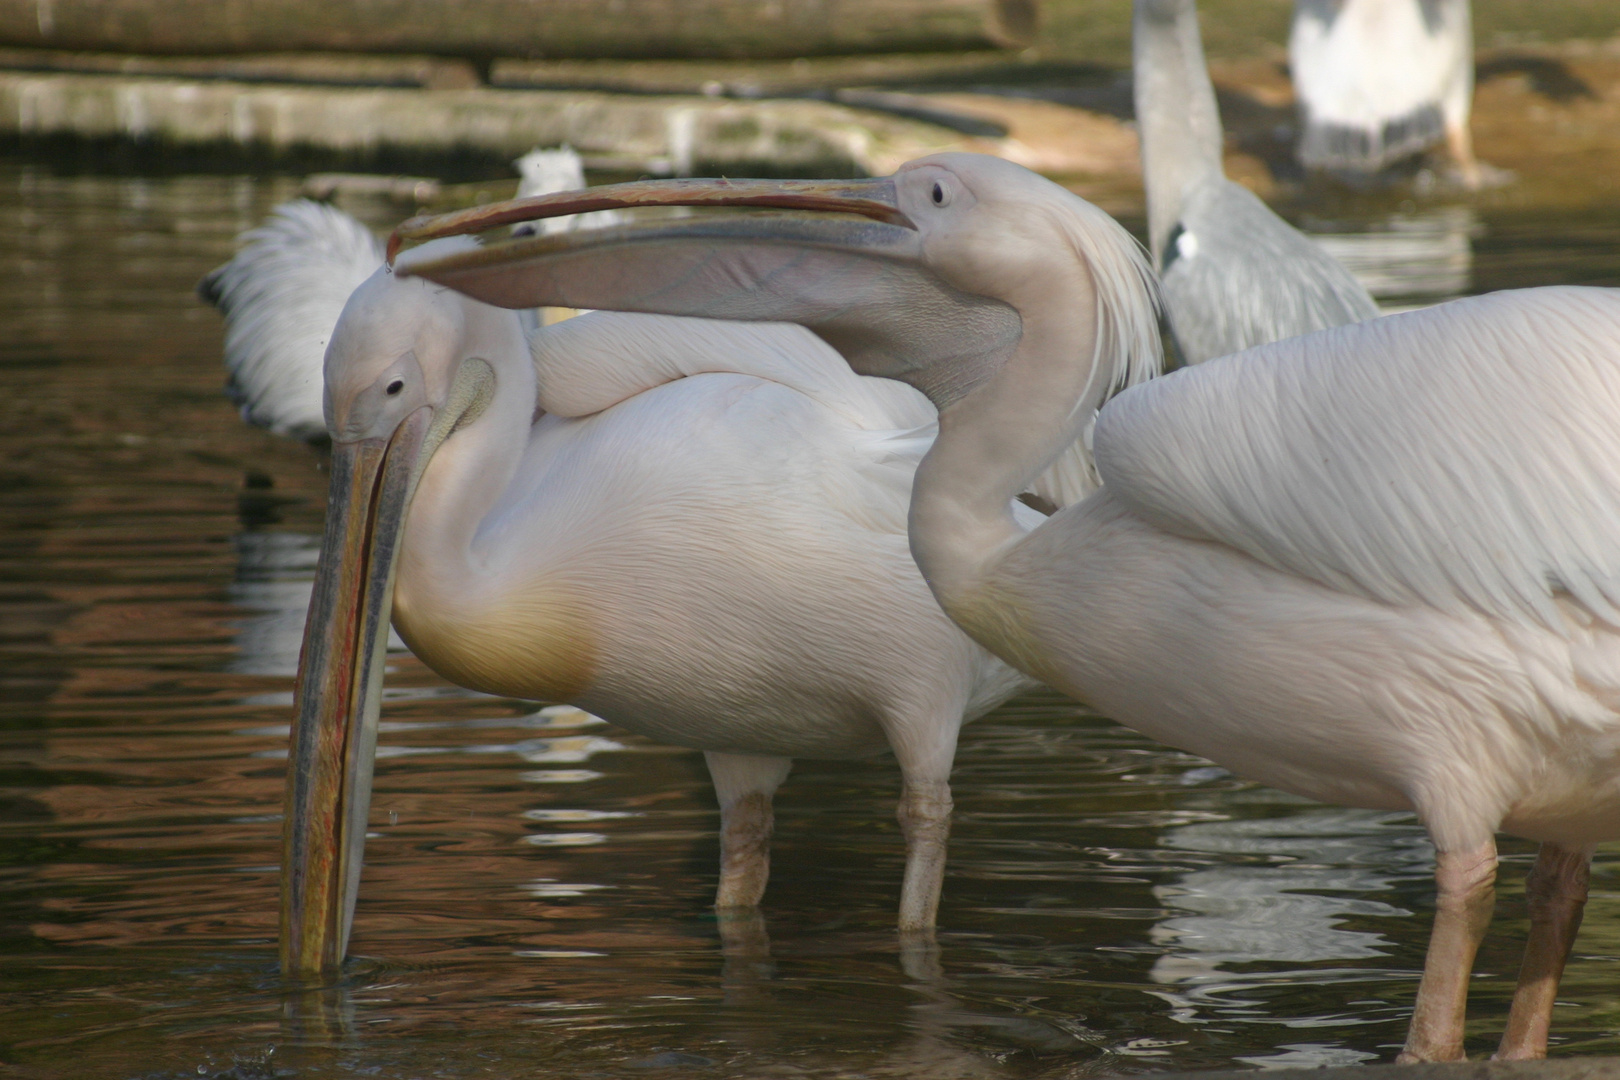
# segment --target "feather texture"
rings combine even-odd
[[[1305,126],[1297,155],[1306,166],[1372,172],[1441,141],[1449,127],[1467,125],[1473,85],[1473,48],[1469,0],[1298,0],[1289,44],[1290,64]]]
[[[1148,521],[1177,535],[1226,543],[1273,567],[1336,589],[1383,602],[1480,613],[1560,631],[1570,627],[1570,601],[1587,616],[1620,627],[1620,434],[1613,419],[1620,414],[1620,292],[1563,287],[1498,293],[1327,331],[1179,373],[1121,396],[1101,417],[1096,443],[1099,469],[1110,491]]]
[[[264,224],[240,236],[241,249],[232,260],[208,274],[199,285],[198,293],[226,316],[225,363],[228,374],[227,392],[241,407],[244,419],[280,434],[311,440],[327,436],[323,407],[322,361],[329,336],[350,294],[383,263],[383,247],[361,223],[328,205],[301,199],[278,206]]]
[[[1314,242],[1285,223],[1248,190],[1223,178],[1203,183],[1188,193],[1180,218],[1163,255],[1160,268],[1168,320],[1184,363],[1193,363],[1321,329],[1374,318],[1380,313],[1374,301],[1348,270]]]

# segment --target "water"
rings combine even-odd
[[[718,816],[699,754],[652,744],[574,712],[459,692],[401,653],[394,657],[352,965],[340,986],[304,994],[283,986],[274,969],[276,865],[287,706],[325,487],[317,454],[242,426],[219,393],[220,323],[190,289],[297,182],[226,175],[73,175],[14,160],[0,162],[0,803],[0,1065],[23,1077],[306,1076],[1064,1077],[1231,1064],[1318,1064],[1390,1058],[1401,1039],[1432,912],[1429,847],[1409,817],[1316,806],[1240,781],[1047,694],[1016,701],[965,732],[955,779],[958,809],[937,952],[902,952],[892,931],[901,867],[892,763],[801,763],[778,798],[778,839],[762,923],[718,926],[712,912]],[[1301,219],[1372,276],[1387,303],[1402,307],[1461,291],[1566,281],[1620,285],[1620,210],[1554,217],[1520,210],[1355,205]],[[1599,855],[1591,904],[1554,1023],[1560,1053],[1620,1052],[1620,902],[1618,848]],[[1481,956],[1470,1016],[1471,1051],[1488,1052],[1500,1030],[1525,929],[1521,884],[1531,846],[1508,840],[1498,920]],[[360,209],[379,226],[409,210],[374,203]]]

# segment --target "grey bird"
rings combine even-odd
[[[1183,364],[1192,364],[1285,338],[1378,316],[1374,300],[1341,264],[1275,214],[1253,193],[1226,178],[1222,165],[1222,127],[1204,57],[1194,0],[1135,0],[1133,28],[1135,104],[1148,209],[1150,249],[1159,276],[1175,347]]]

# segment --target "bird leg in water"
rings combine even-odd
[[[1436,852],[1437,910],[1406,1044],[1396,1061],[1401,1064],[1464,1060],[1463,1042],[1467,992],[1475,955],[1493,914],[1497,854],[1494,839],[1469,852]]]
[[[721,807],[721,869],[715,907],[720,909],[755,908],[763,895],[769,877],[769,846],[773,827],[772,796],[791,770],[791,759],[771,756],[739,754],[707,751],[705,756]]]
[[[898,926],[902,932],[932,930],[935,924],[944,874],[953,803],[948,782],[944,780],[922,780],[906,777],[897,816],[907,845],[907,856],[900,904]]]
[[[1536,1060],[1545,1056],[1552,1009],[1564,967],[1581,922],[1588,891],[1590,862],[1593,851],[1590,847],[1568,848],[1549,842],[1543,843],[1525,885],[1532,927],[1506,1029],[1495,1060]]]
[[[1465,118],[1461,124],[1448,123],[1446,131],[1446,141],[1449,154],[1456,165],[1464,185],[1469,190],[1479,190],[1483,185],[1484,180],[1482,168],[1474,155],[1470,128]]]

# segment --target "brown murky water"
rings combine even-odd
[[[1409,817],[1319,807],[1246,783],[1049,695],[1018,701],[966,731],[955,779],[958,810],[937,953],[902,954],[891,928],[902,864],[891,763],[801,763],[779,797],[774,876],[761,923],[720,932],[711,911],[718,817],[699,754],[650,744],[572,712],[460,692],[402,654],[394,657],[352,965],[340,987],[299,996],[274,971],[275,867],[288,700],[325,486],[315,453],[242,426],[219,392],[220,323],[190,289],[296,182],[231,175],[116,176],[0,159],[0,1066],[28,1077],[930,1076],[1061,1077],[1230,1064],[1344,1063],[1391,1057],[1403,1031],[1431,915],[1430,849]],[[1395,303],[1419,303],[1466,291],[1554,282],[1620,283],[1620,211],[1561,217],[1399,205],[1306,218]],[[1588,916],[1555,1018],[1559,1053],[1620,1052],[1620,847],[1600,854]],[[1509,840],[1497,928],[1481,957],[1470,1026],[1474,1052],[1488,1051],[1503,1019],[1525,927],[1520,885],[1531,847]],[[362,207],[378,226],[409,208]]]

